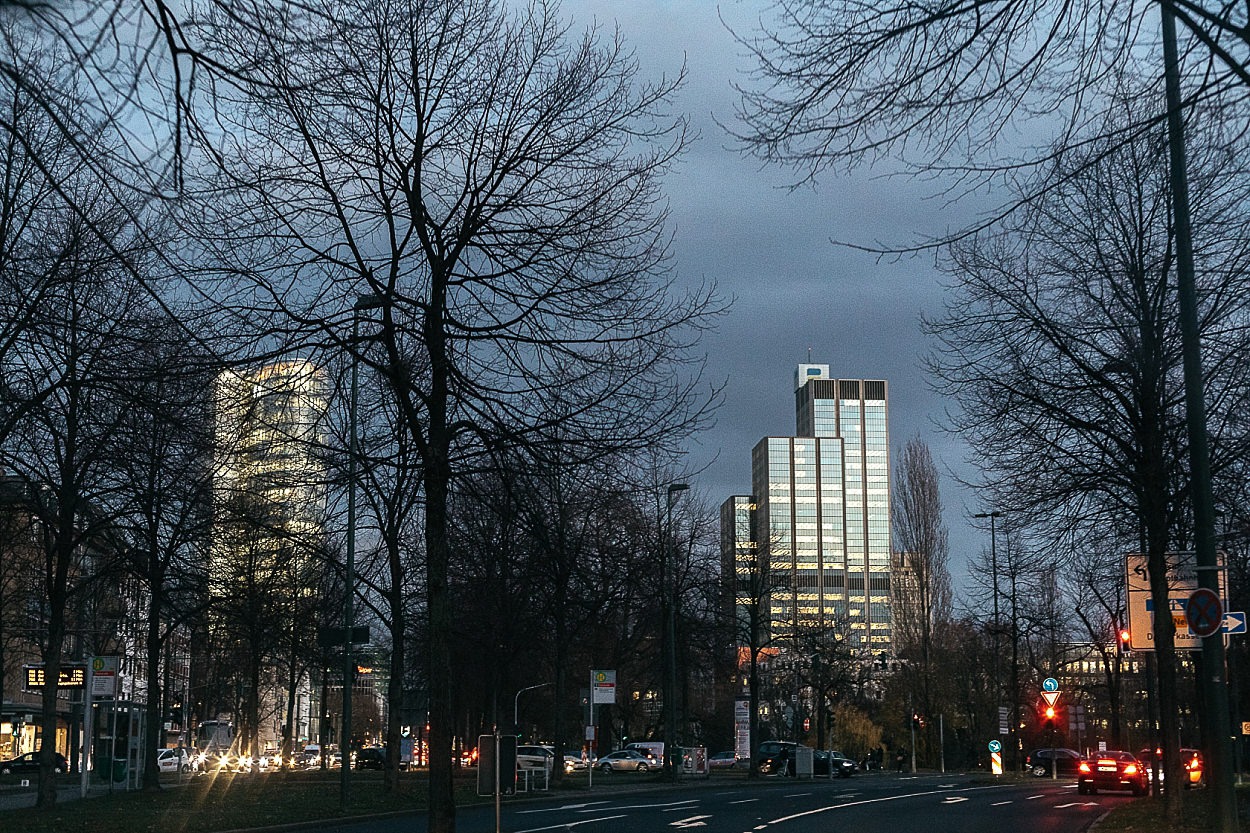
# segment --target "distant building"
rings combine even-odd
[[[249,372],[227,371],[218,376],[214,392],[216,457],[212,491],[213,531],[208,570],[209,628],[223,665],[199,672],[206,677],[203,697],[196,697],[197,719],[208,720],[231,714],[244,738],[248,729],[240,712],[255,697],[259,704],[257,729],[262,746],[274,744],[286,720],[285,707],[290,671],[274,658],[315,641],[315,619],[307,611],[319,594],[321,554],[325,546],[326,477],[322,433],[327,408],[324,375],[308,360],[278,361]],[[295,738],[309,735],[313,690],[305,676],[296,682]],[[252,692],[249,665],[261,657],[260,691]]]
[[[880,380],[833,379],[828,365],[800,364],[795,375],[796,435],[762,438],[752,451],[752,494],[731,497],[722,507],[722,564],[733,565],[734,606],[741,622],[752,588],[765,597],[772,645],[783,647],[797,635],[816,630],[841,630],[851,647],[870,655],[890,650],[892,641],[889,447],[887,382]]]

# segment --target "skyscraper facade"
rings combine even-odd
[[[731,498],[722,510],[723,553],[733,552],[735,586],[760,586],[759,578],[747,578],[748,570],[764,570],[771,644],[780,646],[813,631],[832,631],[867,656],[891,649],[890,581],[891,561],[887,383],[882,380],[834,379],[828,365],[800,364],[795,376],[796,426],[795,436],[767,436],[752,451],[752,495]],[[754,567],[741,555],[745,552],[759,553]],[[740,618],[744,598],[736,599]],[[741,521],[745,512],[751,517],[747,525]]]

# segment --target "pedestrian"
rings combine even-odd
[[[903,773],[905,754],[901,749],[896,752],[896,772]]]

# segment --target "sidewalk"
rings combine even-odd
[[[0,811],[10,810],[34,807],[37,798],[33,778],[29,787],[14,786],[0,788]],[[58,786],[57,795],[58,803],[78,800],[81,796],[81,789],[79,784]],[[87,798],[105,795],[109,793],[108,785],[93,785],[88,788]]]

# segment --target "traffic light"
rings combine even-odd
[[[1129,628],[1120,628],[1118,632],[1118,650],[1121,655],[1125,655],[1131,652],[1131,634]]]

